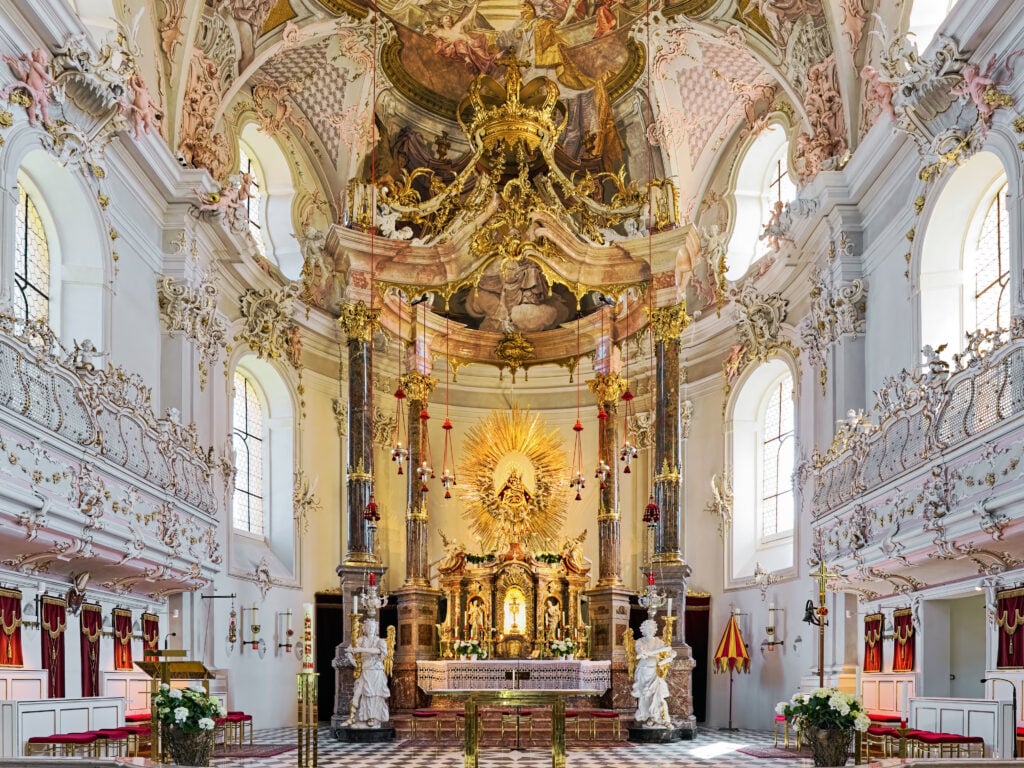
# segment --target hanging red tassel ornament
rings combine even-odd
[[[378,506],[372,493],[364,511],[364,519],[370,522],[376,522],[380,520],[380,516],[378,510]]]
[[[404,423],[404,408],[403,401],[408,397],[400,384],[394,394],[396,401],[396,425],[394,439],[394,446],[391,452],[391,457],[392,461],[397,463],[397,475],[404,475],[404,465],[409,453],[408,449],[403,446],[401,439],[403,423]]]
[[[653,494],[650,496],[643,515],[643,522],[650,526],[654,526],[659,522],[661,511],[659,506],[655,501]]]

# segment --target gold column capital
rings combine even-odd
[[[589,390],[594,394],[598,404],[609,403],[617,403],[627,389],[627,380],[617,373],[599,373],[592,379],[587,382]]]
[[[673,306],[660,307],[650,310],[650,323],[655,340],[660,342],[677,340],[693,319],[687,314],[685,300]]]
[[[364,342],[370,342],[373,333],[380,325],[381,308],[370,308],[365,302],[359,301],[357,302],[346,302],[341,305],[338,322],[342,329],[349,339],[354,339]]]
[[[438,382],[437,378],[428,374],[423,374],[416,371],[412,371],[401,376],[401,384],[410,400],[421,402],[426,402],[436,386]]]

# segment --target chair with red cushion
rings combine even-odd
[[[81,732],[79,733],[57,734],[33,737],[27,740],[26,752],[29,756],[43,752],[54,756],[59,755],[63,757],[70,757],[79,756],[90,757],[94,756],[96,743],[99,737],[94,732]]]
[[[412,712],[412,734],[414,739],[417,735],[419,723],[432,722],[434,727],[434,740],[439,742],[440,736],[440,712],[436,710],[419,709]]]
[[[148,723],[151,719],[151,714],[147,712],[148,713],[142,713],[126,714],[125,719],[126,723],[138,724],[141,723]]]
[[[575,726],[575,736],[577,740],[580,738],[580,726],[581,714],[579,710],[566,709],[564,715],[567,729],[570,723]]]
[[[237,740],[238,746],[241,746],[245,736],[246,728],[248,724],[249,742],[251,746],[253,742],[253,716],[242,711],[229,711],[226,716],[227,721],[234,723],[237,729]]]
[[[104,756],[109,757],[113,756],[120,757],[128,756],[130,744],[134,734],[125,728],[114,728],[110,729],[100,729],[93,731],[97,736],[97,752],[99,751],[99,747],[103,747]]]
[[[528,735],[532,738],[533,727],[532,722],[532,711],[528,709],[510,710],[501,710],[500,737],[504,739],[505,730],[507,725],[514,732],[517,727],[521,728],[523,724],[528,725]]]
[[[602,721],[611,723],[611,735],[617,740],[621,738],[621,719],[619,713],[613,710],[606,710],[596,709],[590,711],[591,723],[591,732],[592,738],[596,740],[597,736],[597,723]]]
[[[128,747],[130,756],[138,756],[144,747],[147,752],[151,747],[151,726],[147,723],[135,723],[121,726],[121,730],[128,732],[130,734]]]

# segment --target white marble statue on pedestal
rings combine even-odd
[[[630,666],[634,668],[632,695],[637,701],[637,708],[634,718],[637,725],[646,728],[675,728],[669,716],[667,700],[670,695],[666,677],[676,653],[669,644],[656,635],[657,623],[649,618],[641,624],[641,637],[633,643],[631,631],[626,633],[626,650]]]
[[[354,687],[349,719],[343,725],[355,728],[380,728],[387,722],[390,716],[388,702],[390,694],[387,680],[393,662],[394,640],[394,627],[389,627],[387,640],[378,636],[379,626],[376,618],[368,617],[363,624],[362,631],[353,644],[346,649],[346,655],[355,668]]]

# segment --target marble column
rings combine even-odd
[[[617,373],[597,373],[587,386],[595,396],[599,406],[608,416],[600,422],[600,458],[612,469],[599,494],[598,522],[599,542],[599,575],[598,586],[620,585],[622,581],[621,538],[621,522],[619,510],[617,458],[617,409],[618,403],[627,386],[627,381]]]
[[[348,407],[347,520],[348,538],[344,565],[357,566],[376,563],[378,558],[374,552],[369,522],[365,518],[366,508],[373,490],[372,391],[371,382],[372,372],[371,341],[374,330],[379,326],[380,309],[372,309],[362,302],[344,303],[338,322],[347,337],[349,402]]]
[[[680,389],[681,375],[679,358],[680,348],[680,337],[691,320],[685,310],[685,302],[674,306],[654,309],[651,316],[651,327],[654,335],[656,363],[654,372],[656,396],[654,447],[654,498],[661,510],[661,519],[655,531],[654,562],[661,564],[682,563],[682,488],[681,471],[682,449],[682,419]]]
[[[438,381],[435,377],[415,371],[404,375],[400,381],[408,399],[408,426],[409,466],[407,474],[406,559],[406,585],[429,585],[427,532],[428,519],[425,493],[421,492],[421,484],[417,470],[424,458],[424,431],[428,425],[419,418]]]

